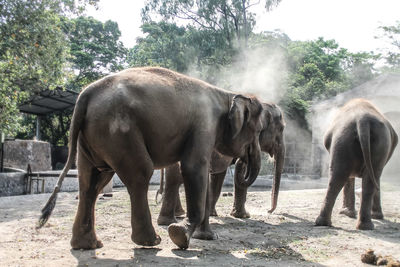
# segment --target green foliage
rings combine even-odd
[[[152,22],[150,23],[146,23],[141,26],[143,33],[147,34],[147,37],[137,39],[137,43],[134,48],[132,48],[129,54],[128,60],[129,66],[160,66],[176,70],[182,72],[186,71],[189,64],[189,58],[187,55],[187,50],[186,29],[183,27],[179,27],[175,24],[160,22],[158,23]]]
[[[77,15],[81,14],[87,5],[96,5],[99,0],[35,0],[31,1],[17,0],[0,0],[0,112],[0,131],[9,136],[15,136],[18,131],[18,136],[31,138],[35,128],[32,116],[21,116],[18,110],[18,104],[24,101],[31,95],[46,89],[52,89],[60,85],[80,90],[82,86],[109,72],[121,69],[125,61],[126,50],[118,40],[120,36],[118,25],[114,22],[108,21],[104,24],[93,19],[80,17],[70,20],[66,16]],[[54,144],[66,144],[66,130],[69,124],[70,114],[56,114],[42,118],[42,137]]]
[[[83,87],[92,82],[109,73],[123,69],[126,59],[127,50],[119,39],[121,34],[117,23],[109,20],[103,23],[91,17],[80,17],[73,19],[64,19],[63,23],[63,27],[69,43],[70,51],[70,56],[68,59],[72,66],[73,74],[71,75],[68,87],[79,92]]]
[[[61,21],[59,15],[50,8],[61,8],[61,3],[58,4],[47,1],[32,1],[12,0],[10,1],[0,1],[1,16],[0,19],[0,81],[1,79],[0,88],[1,94],[0,107],[1,111],[0,130],[4,132],[8,135],[13,135],[16,131],[21,129],[19,124],[20,120],[18,112],[17,103],[26,99],[29,95],[44,89],[52,89],[58,84],[62,83],[67,51],[67,47],[64,36],[61,29]]]
[[[388,72],[389,71],[400,72],[400,21],[398,21],[393,25],[380,27],[380,28],[383,32],[382,36],[380,37],[385,39],[391,44],[391,48],[386,51],[385,52],[385,58],[387,65],[386,67]]]
[[[121,70],[125,65],[127,50],[119,39],[121,34],[116,22],[110,21],[103,23],[91,17],[80,17],[73,19],[64,18],[62,24],[66,40],[68,40],[69,54],[67,58],[67,62],[70,67],[70,71],[64,75],[65,79],[64,86],[69,89],[80,91],[87,85],[111,72]],[[54,145],[68,145],[67,133],[71,119],[71,112],[60,112],[62,113],[51,114],[41,118],[41,139],[49,142]]]
[[[198,1],[176,0],[148,0],[142,11],[142,16],[143,20],[149,22],[155,16],[160,16],[165,20],[170,21],[176,18],[188,21],[189,24],[197,29],[222,33],[229,46],[247,47],[248,43],[248,39],[255,25],[255,14],[249,11],[250,8],[261,3],[261,1],[241,0],[208,0]],[[270,10],[279,4],[281,0],[268,0],[262,1],[265,5],[266,10]]]
[[[199,77],[209,81],[212,81],[217,69],[230,63],[235,52],[225,41],[222,33],[217,31],[203,30],[196,29],[192,26],[180,27],[175,24],[162,21],[157,23],[153,22],[142,24],[142,30],[146,35],[146,37],[137,39],[137,44],[130,51],[128,58],[128,62],[130,66],[160,66],[176,70],[182,72],[191,71],[197,72]]]

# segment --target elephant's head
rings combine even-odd
[[[247,166],[245,175],[243,175],[243,184],[248,186],[252,184],[258,175],[261,167],[261,149],[259,143],[259,136],[262,129],[262,124],[261,120],[262,112],[262,106],[258,99],[254,97],[249,97],[241,95],[235,95],[232,100],[227,120],[228,122],[225,128],[223,137],[220,142],[217,142],[216,147],[217,151],[225,155],[235,158],[240,158],[243,163]]]
[[[277,205],[277,201],[282,171],[284,163],[285,147],[283,135],[283,131],[285,126],[281,110],[274,104],[262,103],[263,110],[261,115],[262,129],[259,138],[259,143],[262,151],[267,153],[274,158],[275,162],[274,180],[272,190],[272,197],[270,213],[274,211]],[[239,185],[246,185],[243,181],[247,172],[247,164],[238,159],[235,169],[235,184]]]

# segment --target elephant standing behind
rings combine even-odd
[[[344,185],[346,184],[344,191],[344,213],[350,214],[354,209],[354,202],[348,201],[351,198],[350,193],[354,195],[354,191],[351,187],[354,182],[354,177],[362,177],[362,195],[357,228],[361,230],[372,230],[374,226],[371,219],[371,208],[373,217],[379,218],[383,218],[380,200],[380,178],[384,167],[390,158],[398,142],[398,137],[388,120],[368,101],[364,99],[355,99],[350,101],[340,109],[333,122],[325,135],[324,142],[326,148],[330,154],[330,179],[327,193],[320,214],[316,220],[316,225],[331,225],[331,216],[333,207],[338,194]]]
[[[151,217],[147,197],[149,182],[154,170],[166,167],[180,161],[184,181],[187,201],[187,218],[178,224],[173,224],[168,227],[169,236],[176,245],[185,250],[189,245],[189,241],[196,227],[203,221],[207,197],[208,173],[211,154],[215,150],[232,157],[239,157],[249,165],[249,171],[245,179],[252,181],[257,177],[260,169],[261,152],[258,139],[261,129],[260,119],[262,107],[257,97],[240,95],[213,86],[204,82],[166,69],[165,68],[132,68],[103,78],[84,89],[79,96],[74,111],[70,127],[69,152],[67,163],[60,176],[52,195],[43,209],[39,226],[43,226],[50,216],[63,180],[77,154],[79,181],[79,204],[73,227],[71,246],[75,249],[94,249],[102,246],[95,233],[94,218],[95,203],[98,195],[116,172],[129,191],[131,203],[131,211],[132,241],[139,245],[152,246],[161,243],[161,238],[156,234],[151,222]]]
[[[275,172],[271,198],[271,208],[268,212],[272,212],[276,209],[281,175],[284,163],[285,148],[283,136],[283,132],[285,125],[281,110],[274,104],[262,103],[263,109],[261,118],[262,128],[259,138],[261,150],[271,155],[275,160]],[[158,220],[158,225],[167,225],[176,222],[175,215],[180,215],[184,214],[179,198],[179,187],[182,183],[182,176],[180,170],[179,163],[166,168],[165,183],[165,192]],[[227,169],[236,159],[219,153],[214,151],[212,155],[210,166],[210,182],[209,186],[210,204],[209,202],[210,215],[217,215],[215,208],[216,203],[219,197]],[[247,189],[251,184],[243,181],[246,167],[240,159],[236,162],[235,174],[235,189],[233,209],[230,215],[240,218],[246,218],[251,217],[245,208]],[[196,232],[194,237],[204,239],[211,239],[215,238],[208,226],[208,216]]]

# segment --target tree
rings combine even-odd
[[[146,37],[137,39],[137,43],[130,51],[128,59],[129,66],[160,66],[176,70],[182,72],[186,71],[189,64],[189,59],[186,55],[187,48],[186,31],[186,27],[179,27],[175,24],[164,22],[155,23],[154,21],[149,23],[145,23],[141,26],[143,34],[144,33],[148,35]]]
[[[400,21],[397,21],[394,25],[386,26],[381,26],[380,28],[383,32],[381,38],[383,38],[390,42],[391,46],[390,50],[384,51],[385,55],[384,55],[389,71],[395,71],[399,72],[400,70]]]
[[[111,72],[114,72],[122,69],[126,60],[127,50],[119,39],[121,34],[117,23],[109,20],[103,23],[91,17],[85,17],[81,16],[74,19],[69,19],[65,18],[63,24],[63,28],[69,43],[70,51],[70,56],[68,59],[72,66],[73,74],[69,82],[68,88],[80,91],[83,87],[90,83]]]
[[[63,82],[68,47],[62,31],[61,16],[79,12],[89,3],[96,4],[96,0],[75,1],[71,0],[34,0],[30,1],[18,0],[0,0],[0,95],[0,131],[8,135],[13,135],[22,128],[20,124],[21,118],[18,112],[18,104],[30,95],[44,89],[52,89]]]
[[[253,29],[256,22],[254,13],[250,11],[252,7],[261,3],[261,1],[241,0],[211,0],[197,1],[175,0],[148,0],[142,11],[142,17],[144,21],[151,21],[154,13],[161,16],[164,20],[171,20],[178,19],[186,21],[191,25],[198,29],[216,32],[222,32],[229,47],[231,48],[235,46],[243,48],[247,48],[249,36]],[[281,0],[264,0],[266,10],[270,10],[281,2]]]
[[[148,65],[153,66],[161,66],[183,72],[190,70],[191,72],[196,71],[199,77],[209,81],[213,80],[213,75],[216,75],[215,71],[221,66],[231,63],[233,57],[232,53],[226,45],[221,32],[197,29],[192,26],[178,26],[174,23],[170,23],[162,21],[157,23],[156,22],[144,23],[141,27],[146,36],[142,38],[138,38],[135,47],[130,50],[128,61],[130,66],[144,66]],[[206,67],[211,65],[211,69]],[[207,69],[211,70],[208,73]]]
[[[62,24],[65,38],[68,42],[69,50],[70,54],[67,58],[67,63],[71,69],[68,74],[65,85],[69,89],[77,91],[81,90],[90,83],[111,72],[117,71],[123,68],[126,58],[127,50],[119,39],[121,34],[117,23],[112,21],[100,22],[91,17],[80,17],[73,19],[63,18]],[[68,145],[67,133],[71,119],[72,112],[68,111],[48,115],[41,118],[41,139],[49,142],[54,145]]]

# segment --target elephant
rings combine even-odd
[[[356,228],[360,230],[374,230],[374,225],[371,219],[371,208],[373,218],[383,218],[380,200],[380,178],[384,167],[391,157],[398,142],[398,137],[390,123],[377,109],[372,103],[364,99],[352,99],[339,110],[324,137],[324,144],[330,155],[329,174],[330,178],[326,196],[319,215],[316,220],[316,226],[331,226],[331,216],[333,207],[338,194],[344,186],[344,208],[342,212],[351,216],[354,210],[354,177],[362,177],[362,191],[361,204]]]
[[[144,246],[154,246],[160,244],[161,238],[156,233],[152,224],[147,195],[150,179],[154,170],[163,168],[180,161],[187,202],[187,217],[179,223],[168,226],[168,233],[173,242],[181,249],[188,248],[191,237],[196,227],[203,221],[207,199],[208,173],[211,156],[214,149],[221,153],[242,159],[250,167],[244,181],[251,182],[256,178],[259,172],[261,163],[261,150],[258,139],[261,129],[261,119],[262,105],[256,96],[236,93],[219,88],[205,82],[164,68],[154,67],[129,68],[107,76],[91,84],[80,93],[75,106],[70,127],[69,152],[67,163],[60,175],[52,194],[43,209],[38,227],[44,226],[55,206],[56,198],[64,178],[76,155],[79,177],[79,203],[73,226],[71,243],[72,249],[93,249],[102,247],[102,243],[96,236],[94,222],[94,209],[97,196],[116,172],[127,188],[131,203],[131,212],[132,242]]]
[[[281,110],[274,104],[266,103],[262,103],[263,108],[262,115],[262,128],[259,139],[261,150],[270,154],[275,160],[275,173],[272,191],[271,209],[268,211],[271,213],[276,209],[280,183],[280,180],[284,162],[285,148],[283,133],[285,125]],[[168,225],[176,222],[175,216],[183,215],[184,213],[179,198],[179,187],[183,181],[180,169],[179,164],[175,164],[166,168],[165,181],[165,191],[159,216],[157,221],[159,225]],[[217,216],[215,206],[220,194],[223,183],[228,167],[232,164],[236,162],[236,159],[219,153],[214,151],[211,158],[210,168],[209,195],[210,198],[209,215],[213,216]],[[249,218],[250,214],[246,211],[245,207],[247,188],[250,184],[243,183],[245,169],[241,160],[237,161],[235,171],[235,189],[233,209],[231,215],[238,218]],[[206,217],[205,221],[196,231],[194,237],[202,239],[213,239],[217,237],[210,231],[208,225],[208,218]],[[163,183],[160,182],[161,188]]]

